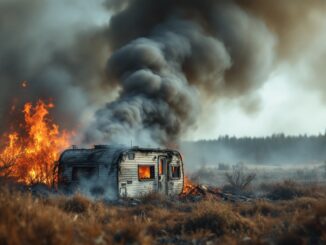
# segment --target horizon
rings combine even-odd
[[[254,139],[269,138],[278,137],[282,135],[286,138],[289,137],[289,138],[304,137],[315,137],[326,136],[326,128],[325,131],[317,134],[305,134],[307,133],[299,134],[287,134],[280,132],[267,135],[253,136],[250,135],[246,136],[247,135],[242,136],[230,135],[220,135],[214,138],[204,138],[193,140],[187,140],[181,141],[182,143],[189,142],[208,141],[212,141],[222,139],[226,137],[231,138],[242,139],[249,138]]]

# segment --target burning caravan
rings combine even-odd
[[[60,157],[58,164],[58,190],[66,192],[73,192],[77,191],[93,195],[100,195],[112,199],[116,199],[120,197],[133,197],[152,192],[158,192],[167,195],[176,195],[181,194],[183,190],[184,172],[182,158],[178,151],[165,149],[157,149],[133,147],[98,145],[91,149],[71,149],[64,151]]]

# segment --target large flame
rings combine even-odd
[[[24,116],[24,124],[21,130],[7,134],[2,137],[2,144],[5,144],[0,151],[0,175],[6,175],[14,178],[21,182],[28,184],[37,183],[43,183],[50,185],[53,180],[53,169],[61,151],[69,146],[72,134],[65,131],[60,131],[59,126],[53,122],[49,114],[49,110],[53,108],[54,104],[50,103],[46,103],[40,100],[34,107],[31,103],[26,103],[23,110]]]

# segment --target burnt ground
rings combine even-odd
[[[147,195],[137,199],[121,200],[117,202],[109,202],[101,200],[91,200],[81,195],[66,196],[54,194],[43,186],[24,186],[2,183],[0,190],[0,244],[117,244],[269,244],[326,244],[326,187],[314,185],[309,186],[286,182],[276,184],[261,186],[265,191],[264,197],[249,197],[245,195],[238,199],[236,194],[227,194],[234,199],[223,198],[224,193],[215,188],[202,186],[194,193],[178,197],[169,198],[154,194]]]

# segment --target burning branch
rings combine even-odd
[[[22,153],[16,155],[14,155],[6,159],[5,159],[2,157],[0,157],[0,176],[3,177],[7,177],[11,175],[13,171],[12,169],[17,162],[18,158],[21,157]]]

